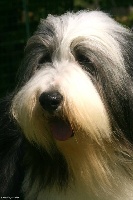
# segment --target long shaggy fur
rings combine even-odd
[[[40,24],[36,32],[29,40],[25,49],[25,55],[20,73],[20,81],[14,93],[7,99],[1,101],[0,131],[0,176],[1,180],[0,193],[1,196],[14,195],[19,195],[21,199],[28,200],[87,200],[133,200],[133,122],[133,58],[133,34],[127,29],[116,22],[105,13],[98,11],[81,11],[76,13],[69,13],[59,16],[55,16],[49,15],[46,20],[41,20]],[[52,108],[50,103],[44,101],[42,106],[41,100],[43,95],[47,97],[52,94],[56,99]]]

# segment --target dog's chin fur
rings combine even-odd
[[[10,184],[18,177],[19,181],[19,195],[26,200],[69,200],[133,200],[133,148],[132,144],[133,140],[133,122],[133,89],[132,70],[133,64],[132,56],[133,36],[130,30],[123,27],[112,19],[105,13],[98,11],[81,11],[77,13],[67,13],[61,16],[53,16],[49,15],[46,20],[42,20],[36,32],[28,41],[25,51],[25,56],[22,67],[24,71],[24,76],[20,73],[20,82],[15,92],[10,99],[2,102],[10,102],[8,108],[6,104],[1,103],[1,108],[5,107],[6,113],[4,110],[1,117],[4,124],[7,119],[11,121],[6,126],[1,124],[2,131],[0,143],[4,148],[5,140],[10,142],[10,149],[3,148],[1,156],[2,162],[0,169],[2,173],[4,168],[10,169],[9,173],[5,172],[0,176],[6,183],[6,188],[0,187],[0,191],[2,195],[6,195],[15,194],[15,186]],[[57,91],[60,93],[63,99],[59,106],[52,112],[44,109],[40,104],[39,98],[43,93]],[[56,133],[60,131],[58,126],[62,127],[62,134]],[[19,162],[19,175],[16,173],[18,166]],[[9,162],[6,160],[11,156]]]

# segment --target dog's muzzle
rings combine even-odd
[[[50,114],[49,121],[50,130],[51,130],[53,136],[56,140],[63,141],[67,140],[74,135],[74,134],[71,127],[70,123],[67,121],[66,121],[60,117],[53,117],[54,112],[59,108],[63,100],[63,96],[57,91],[52,91],[48,92],[44,92],[40,95],[39,100],[41,107]]]

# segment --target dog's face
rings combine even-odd
[[[45,148],[48,153],[52,153],[52,147],[55,146],[64,154],[66,158],[70,158],[70,164],[72,161],[72,157],[76,156],[76,152],[83,157],[87,149],[87,156],[95,159],[95,155],[100,158],[101,154],[99,150],[106,152],[106,145],[111,153],[115,139],[119,141],[125,134],[128,139],[132,130],[130,126],[130,121],[129,117],[132,112],[131,106],[132,92],[132,84],[130,66],[129,41],[132,37],[130,32],[118,24],[111,18],[101,12],[91,12],[81,12],[74,14],[68,13],[59,17],[48,16],[47,20],[42,20],[35,34],[29,40],[26,46],[24,64],[25,72],[22,81],[21,87],[13,99],[12,106],[12,114],[19,124],[24,134],[29,141]]]

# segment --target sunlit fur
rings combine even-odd
[[[59,17],[49,15],[46,20],[41,20],[38,29],[28,42],[25,51],[25,58],[23,64],[25,72],[16,93],[13,98],[11,108],[11,114],[21,128],[24,135],[33,148],[41,149],[47,155],[48,159],[41,157],[45,160],[37,164],[42,166],[45,162],[49,162],[43,175],[41,170],[34,174],[33,170],[37,165],[33,167],[31,162],[28,166],[22,186],[22,190],[24,194],[25,200],[69,200],[129,200],[133,199],[133,175],[132,124],[133,109],[132,104],[133,99],[132,84],[132,53],[133,37],[131,32],[117,23],[107,15],[99,11],[82,11],[77,13],[67,13]],[[69,122],[74,133],[74,136],[65,141],[59,141],[53,138],[50,129],[49,120],[50,114],[43,110],[39,102],[39,96],[45,91],[59,91],[63,97],[63,101],[54,113],[54,117],[59,117]],[[87,65],[86,67],[79,59],[80,54],[86,56],[94,67],[94,71]],[[52,179],[49,170],[54,170],[57,175]],[[33,154],[27,150],[28,158],[35,159]],[[58,178],[58,173],[67,173],[66,177]],[[55,164],[53,169],[50,167],[50,158]],[[56,151],[59,156],[61,161],[57,163]],[[61,165],[66,162],[62,171]],[[50,174],[48,179],[47,173]]]

